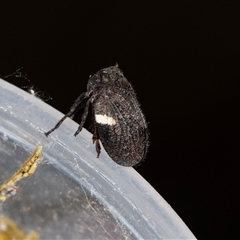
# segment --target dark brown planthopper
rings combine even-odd
[[[84,108],[79,127],[73,136],[76,136],[80,133],[88,115],[90,106],[91,108],[93,131],[93,143],[95,143],[97,155],[98,158],[101,152],[100,139],[104,148],[113,161],[123,166],[133,166],[139,163],[145,159],[149,143],[148,141],[149,135],[147,122],[142,112],[134,91],[131,85],[124,76],[122,71],[116,65],[100,70],[88,79],[87,91],[81,94],[75,101],[69,112],[56,124],[56,126],[44,134],[47,136],[60,126],[67,117],[73,118]]]

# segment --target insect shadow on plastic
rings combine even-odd
[[[146,156],[149,143],[148,140],[149,137],[148,128],[145,118],[141,110],[134,91],[131,85],[124,76],[122,71],[116,65],[101,70],[89,78],[87,86],[87,91],[83,93],[77,98],[67,114],[49,131],[44,134],[47,136],[59,127],[67,117],[73,118],[75,116],[84,108],[80,123],[78,128],[74,135],[77,136],[81,131],[88,115],[90,106],[91,104],[92,114],[93,136],[92,138],[96,148],[97,156],[98,158],[101,152],[100,139],[104,148],[113,161],[123,166],[133,166],[141,162]]]

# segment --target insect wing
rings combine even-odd
[[[131,166],[135,165],[144,159],[147,151],[148,143],[148,131],[145,118],[141,111],[141,110],[134,93],[133,94],[127,93],[122,88],[122,91],[118,89],[114,94],[110,94],[110,98],[108,94],[102,94],[96,102],[95,107],[95,119],[97,126],[99,137],[106,151],[113,160],[117,163],[124,166]]]

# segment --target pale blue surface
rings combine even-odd
[[[40,144],[43,148],[44,160],[30,180],[26,180],[26,184],[20,190],[14,201],[10,200],[3,204],[0,213],[14,218],[25,228],[39,232],[41,239],[81,239],[85,238],[100,239],[196,239],[191,232],[170,206],[134,169],[120,166],[110,159],[103,149],[99,159],[96,158],[95,148],[92,143],[91,134],[84,129],[77,137],[73,136],[78,126],[74,121],[68,119],[54,132],[47,139],[43,132],[52,128],[63,115],[42,101],[18,88],[0,79],[0,133],[1,139],[0,152],[9,157],[2,167],[2,162],[0,158],[0,174],[6,178],[9,174],[6,168],[6,163],[10,164],[12,159],[11,154],[16,154],[17,149],[27,156]],[[11,146],[15,146],[15,150],[10,150]],[[25,208],[29,209],[24,213]]]

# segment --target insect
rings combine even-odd
[[[141,110],[134,91],[131,85],[124,76],[117,64],[115,65],[101,70],[89,78],[87,86],[87,91],[82,93],[75,101],[67,114],[49,131],[44,134],[47,136],[59,127],[67,117],[73,118],[75,116],[84,108],[80,123],[78,128],[74,135],[75,137],[80,133],[88,115],[90,106],[92,110],[93,135],[92,139],[96,149],[97,157],[99,157],[101,151],[100,140],[104,148],[113,161],[123,166],[133,166],[139,163],[145,158],[149,144],[148,141],[149,136],[147,123]]]

